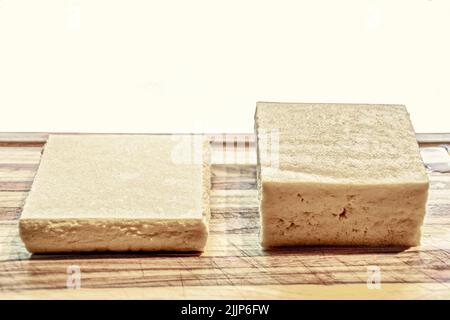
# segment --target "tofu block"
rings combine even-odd
[[[210,176],[209,161],[209,144],[203,136],[194,136],[196,143],[168,135],[51,135],[44,149],[39,168],[24,207],[19,223],[21,238],[30,252],[37,253],[99,251],[202,251],[208,238]],[[187,160],[179,150],[185,150],[193,145],[192,150],[187,149]]]
[[[255,117],[255,128],[257,136],[258,168],[258,185],[260,202],[261,234],[262,246],[267,248],[286,245],[413,246],[420,243],[422,222],[424,218],[429,182],[420,154],[414,131],[405,107],[400,105],[332,104],[283,103],[259,102],[257,106]]]

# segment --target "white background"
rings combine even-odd
[[[105,132],[252,132],[255,101],[402,103],[407,105],[417,132],[450,132],[450,0],[345,1],[183,0],[140,1],[130,0],[0,0],[0,131]]]

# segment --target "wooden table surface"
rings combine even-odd
[[[260,248],[258,238],[258,207],[255,175],[255,153],[252,135],[235,135],[248,142],[224,145],[222,135],[213,137],[212,211],[210,234],[206,250],[202,255],[192,254],[171,255],[163,253],[58,255],[32,255],[27,252],[18,235],[18,219],[38,166],[43,145],[48,134],[4,134],[0,135],[0,298],[83,298],[106,299],[114,298],[205,299],[258,299],[365,298],[369,299],[392,298],[450,298],[450,174],[430,173],[431,187],[421,246],[406,249],[398,248],[360,248],[316,247],[281,249],[267,252]],[[381,274],[381,289],[371,289],[367,286],[368,266],[379,266]],[[67,289],[68,269],[72,265],[81,269],[81,289]],[[428,145],[447,139],[449,135],[431,136],[417,136]]]

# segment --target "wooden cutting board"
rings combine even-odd
[[[255,174],[255,154],[253,135],[212,136],[213,162],[211,232],[205,252],[201,255],[193,254],[170,255],[161,253],[58,255],[30,255],[25,249],[18,235],[18,218],[37,169],[47,134],[5,134],[0,134],[0,298],[109,298],[210,299],[256,299],[363,298],[368,299],[391,298],[450,298],[450,174],[430,173],[431,185],[422,246],[403,250],[399,248],[348,248],[322,247],[294,248],[265,251],[260,248],[258,238],[258,207]],[[380,267],[381,284],[379,289],[367,283],[369,266]],[[450,142],[449,135],[431,136],[418,136],[428,145]],[[74,268],[80,270],[80,288],[74,288],[72,280]]]

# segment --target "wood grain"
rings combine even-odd
[[[327,247],[288,248],[265,252],[259,245],[258,236],[259,225],[253,136],[244,136],[244,144],[235,143],[231,149],[217,134],[213,143],[212,206],[211,232],[206,250],[202,255],[194,254],[171,255],[162,253],[55,255],[30,255],[25,249],[18,235],[18,218],[39,163],[41,151],[46,135],[42,134],[0,134],[0,298],[193,298],[197,299],[222,298],[250,299],[283,298],[450,298],[450,174],[430,173],[431,187],[426,219],[424,224],[422,246],[410,248],[361,248]],[[367,277],[367,266],[377,265],[381,268],[382,284],[380,290],[369,290],[366,285]],[[66,288],[67,266],[76,265],[81,268],[81,289],[75,290]]]

